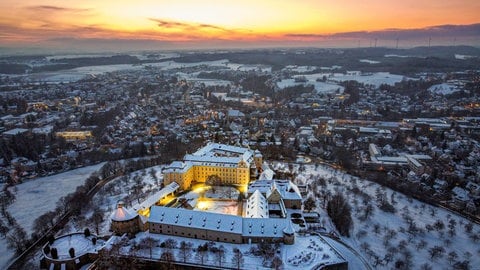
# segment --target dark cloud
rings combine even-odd
[[[329,36],[330,35],[313,34],[286,34],[285,37],[300,38],[324,38]]]
[[[166,28],[185,28],[191,26],[188,24],[174,21],[170,21],[158,19],[150,18],[149,20],[156,22],[159,27]]]
[[[200,24],[197,26],[200,26],[202,28],[208,28],[215,29],[223,31],[229,31],[229,30],[222,27],[217,26],[209,24]]]
[[[164,28],[171,29],[175,29],[198,30],[213,29],[228,32],[232,31],[231,30],[218,26],[209,24],[189,23],[180,22],[176,21],[162,20],[164,19],[149,18],[149,20],[156,22],[159,27]]]
[[[26,9],[34,11],[43,12],[85,12],[90,11],[90,9],[86,9],[70,8],[58,6],[44,5],[39,5],[37,6],[30,6],[26,8]]]
[[[345,32],[325,35],[313,34],[298,34],[294,33],[284,35],[288,38],[303,38],[312,39],[335,38],[371,39],[375,38],[382,39],[415,39],[432,37],[443,38],[448,37],[452,38],[459,37],[480,37],[480,22],[479,24],[465,25],[442,25],[416,29],[387,29],[376,31],[367,31]]]

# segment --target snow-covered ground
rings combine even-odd
[[[379,72],[366,75],[349,75],[341,73],[336,73],[332,76],[328,78],[329,80],[339,82],[347,81],[352,80],[368,85],[372,85],[378,88],[382,84],[393,85],[398,82],[400,82],[405,79],[410,79],[400,75],[391,74],[388,72]]]
[[[52,248],[56,248],[58,252],[58,259],[67,259],[71,258],[69,252],[70,248],[74,248],[75,252],[75,257],[83,255],[90,252],[96,252],[104,245],[105,241],[101,240],[96,241],[96,245],[93,245],[92,238],[96,237],[92,235],[86,237],[82,232],[77,234],[73,234],[64,236],[59,238],[54,241],[52,245],[49,246]]]
[[[34,220],[43,214],[54,209],[59,198],[75,191],[76,187],[82,185],[92,172],[96,171],[102,167],[104,163],[81,168],[58,174],[50,176],[34,179],[11,188],[11,191],[15,194],[16,199],[7,209],[8,211],[25,230],[29,236],[33,230],[33,224]],[[14,252],[8,249],[6,239],[0,239],[0,268],[3,268],[13,256]]]
[[[295,79],[284,79],[276,83],[279,88],[282,89],[298,85],[306,85],[304,86],[313,85],[317,93],[333,93],[337,91],[341,93],[344,91],[344,87],[334,83],[325,82],[317,81],[318,78],[322,79],[325,74],[321,73],[322,74],[300,75],[308,81],[304,82],[296,82]]]
[[[310,269],[326,260],[334,259],[336,255],[323,248],[321,242],[326,241],[333,245],[349,263],[349,269],[365,269],[363,260],[368,261],[373,269],[393,269],[397,261],[405,261],[405,257],[411,262],[410,269],[419,269],[424,263],[435,269],[449,268],[456,261],[468,261],[473,269],[480,264],[480,250],[478,240],[473,240],[472,235],[480,235],[480,226],[470,223],[462,217],[441,208],[428,205],[366,180],[351,176],[340,171],[318,164],[299,165],[295,164],[293,168],[296,183],[317,186],[309,195],[342,193],[352,207],[352,216],[354,224],[350,237],[341,237],[342,241],[349,245],[351,249],[330,239],[317,236],[297,237],[295,246],[282,245],[279,254],[284,264],[284,269]],[[151,193],[158,189],[162,181],[161,166],[155,166],[115,179],[95,196],[94,205],[100,206],[105,212],[105,220],[100,229],[100,236],[109,232],[109,217],[119,199],[132,203],[141,202]],[[216,247],[223,245],[227,251],[226,256],[226,267],[231,262],[233,246],[239,248],[244,254],[245,261],[243,268],[248,269],[261,268],[262,258],[254,256],[248,252],[253,245],[234,245],[226,243],[217,243]],[[144,233],[139,233],[133,242],[149,235],[161,242],[169,238],[174,239],[179,243],[183,241],[194,243],[194,247],[206,242],[202,240]],[[320,197],[317,201],[317,210],[320,214],[320,224],[326,232],[333,232],[337,233],[324,209],[323,201]],[[380,197],[384,198],[396,208],[394,213],[383,212],[376,201]],[[84,226],[74,223],[62,233],[83,231]],[[274,162],[271,167],[275,170],[289,170],[289,164]],[[430,252],[436,246],[443,248],[440,255],[432,258]],[[159,257],[164,250],[157,246],[152,252],[154,258]],[[135,254],[149,257],[149,251],[135,249]],[[188,199],[200,200],[199,193],[184,195]],[[214,264],[218,262],[211,253],[205,261]],[[362,218],[368,205],[372,207],[371,214],[366,218]],[[193,251],[188,262],[199,262]],[[132,193],[136,186],[141,188],[138,198]],[[443,229],[435,229],[435,223],[443,223]],[[174,256],[178,259],[178,249],[174,249]],[[360,253],[364,259],[358,257],[355,253]]]
[[[321,73],[302,75],[297,75],[290,79],[283,79],[275,84],[281,89],[288,87],[299,85],[313,85],[315,89],[318,93],[330,93],[338,91],[342,93],[345,88],[335,83],[353,80],[367,85],[371,85],[377,88],[383,84],[392,85],[405,79],[412,79],[399,75],[391,74],[387,72],[376,72],[378,73],[366,74],[361,75],[359,74],[327,73]],[[306,80],[305,82],[295,81],[295,78],[301,78]],[[328,82],[321,82],[325,77]]]
[[[296,72],[301,73],[310,72],[318,68],[315,66],[304,66],[288,65],[282,70]]]
[[[343,257],[339,257],[336,250],[325,244],[326,242],[323,237],[316,235],[306,235],[302,236],[297,236],[295,240],[295,245],[281,245],[276,255],[283,261],[283,269],[310,269],[321,264],[329,264],[343,261]],[[142,232],[137,234],[135,238],[126,243],[125,247],[121,249],[121,253],[125,254],[134,255],[139,257],[150,258],[150,247],[141,248],[141,243],[143,238],[150,237],[154,239],[155,243],[152,247],[151,253],[151,257],[155,259],[159,259],[166,248],[161,248],[160,244],[168,239],[175,241],[177,248],[170,249],[176,261],[183,261],[179,247],[180,242],[184,241],[192,244],[193,249],[210,242],[204,240],[157,234],[152,234],[148,232]],[[223,246],[225,253],[225,257],[222,261],[222,266],[227,267],[236,268],[233,262],[233,249],[237,248],[242,252],[244,260],[240,269],[270,269],[272,268],[262,266],[263,260],[262,256],[256,256],[249,252],[251,248],[256,248],[258,244],[238,244],[218,242],[215,247]],[[219,261],[213,252],[207,252],[207,255],[203,258],[203,264],[208,265],[219,266]],[[202,261],[196,254],[196,250],[191,250],[186,258],[186,262],[200,265]]]
[[[477,56],[468,55],[456,54],[455,55],[455,59],[461,60],[465,60],[475,58],[477,58]]]
[[[383,56],[386,58],[394,57],[401,58],[415,58],[416,56],[403,55],[393,54],[387,54]]]
[[[88,66],[52,72],[45,72],[26,75],[21,75],[28,78],[32,81],[38,81],[56,83],[65,82],[72,82],[80,80],[86,77],[110,72],[130,70],[141,70],[146,67],[155,68],[162,70],[169,70],[202,66],[215,67],[239,71],[252,71],[271,72],[271,67],[263,65],[248,65],[232,63],[228,60],[224,59],[222,60],[208,61],[189,63],[181,63],[174,61],[165,61],[153,63],[139,64],[122,64],[108,65]],[[190,76],[189,79],[202,81],[207,85],[223,85],[230,84],[231,82],[219,80],[207,80],[195,78]]]
[[[434,207],[407,197],[402,194],[368,181],[322,165],[302,165],[301,170],[299,165],[293,167],[297,176],[295,180],[298,183],[314,184],[320,177],[326,181],[326,186],[319,184],[316,192],[322,194],[329,194],[342,193],[352,207],[352,216],[354,224],[350,237],[342,237],[342,240],[361,253],[366,260],[376,269],[393,269],[396,261],[405,261],[405,257],[409,257],[412,264],[410,269],[418,269],[424,264],[428,264],[434,269],[443,269],[450,267],[455,262],[469,261],[471,267],[478,267],[480,263],[480,246],[478,240],[474,240],[472,236],[480,234],[480,226],[472,223],[462,217],[442,208]],[[321,223],[328,230],[335,230],[323,208],[324,206],[322,200],[317,200],[317,204],[321,217]],[[394,206],[396,213],[387,213],[378,208],[377,198],[382,197]],[[435,246],[443,248],[439,255],[432,258],[430,253]],[[288,170],[288,165],[281,163],[275,163],[273,169]],[[371,215],[365,219],[363,217],[368,204],[373,208]],[[440,222],[444,225],[434,225]],[[466,228],[471,226],[471,230]]]
[[[100,169],[105,163],[100,163],[96,165],[85,167],[54,175],[40,178],[23,183],[12,188],[17,199],[7,208],[9,212],[26,231],[28,235],[33,231],[33,221],[38,217],[45,213],[54,209],[59,198],[75,191],[76,187],[83,185],[85,180],[89,177],[91,173]]]
[[[372,60],[366,59],[360,59],[359,62],[371,64],[377,64],[382,62],[379,61]]]
[[[432,86],[428,88],[428,91],[434,94],[443,95],[447,95],[460,91],[460,89],[456,86],[452,84],[447,83],[443,83],[441,84],[437,84]]]

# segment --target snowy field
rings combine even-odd
[[[12,188],[12,192],[14,192],[16,199],[8,208],[9,212],[26,231],[29,236],[33,231],[33,221],[38,217],[45,213],[54,209],[59,198],[75,191],[76,187],[83,185],[85,180],[89,177],[91,173],[100,169],[105,163],[100,163],[96,165],[85,167],[54,175],[40,178],[23,183]]]
[[[429,266],[433,269],[443,269],[451,267],[454,263],[468,261],[470,266],[474,269],[480,265],[480,249],[479,240],[474,238],[480,234],[480,226],[469,222],[464,218],[444,209],[428,205],[366,180],[360,179],[322,165],[303,165],[302,168],[295,166],[294,170],[297,175],[296,182],[317,185],[316,193],[332,195],[338,193],[342,193],[352,207],[352,216],[354,224],[350,237],[342,237],[342,240],[361,253],[374,269],[393,269],[396,261],[404,261],[408,260],[411,264],[410,269],[419,269],[423,266]],[[323,209],[323,200],[317,200],[318,209],[321,216],[321,224],[327,231],[334,230],[330,220]],[[392,204],[395,209],[395,213],[385,212],[379,208],[379,198],[383,199]],[[272,167],[277,170],[288,170],[288,165],[281,163],[277,163]],[[369,217],[364,218],[367,207],[371,209]],[[320,179],[324,179],[327,185],[322,185]]]
[[[347,81],[352,80],[357,81],[366,85],[371,85],[378,88],[382,84],[393,85],[398,82],[400,82],[405,79],[411,79],[401,75],[390,74],[389,72],[378,72],[373,74],[365,75],[348,75],[340,73],[336,73],[331,77],[328,78],[329,80],[339,82]]]
[[[344,261],[335,250],[324,244],[326,240],[323,237],[315,235],[306,235],[304,236],[297,236],[295,240],[295,245],[280,245],[279,251],[276,255],[283,261],[282,269],[293,269],[308,270],[321,264],[328,264]],[[194,249],[209,242],[204,240],[178,237],[176,236],[145,233],[142,232],[137,234],[135,238],[131,240],[121,249],[121,253],[126,254],[133,254],[140,257],[150,258],[150,248],[141,246],[142,239],[149,237],[153,238],[155,242],[151,251],[151,257],[154,259],[159,259],[166,248],[161,248],[159,244],[169,239],[175,241],[177,248],[171,249],[174,259],[178,261],[183,261],[180,251],[178,247],[181,241],[191,243]],[[240,269],[270,269],[272,268],[262,266],[263,258],[250,253],[251,247],[256,248],[257,244],[236,244],[219,242],[214,244],[217,248],[223,246],[225,253],[225,257],[222,261],[222,266],[225,267],[237,268],[233,263],[233,249],[237,248],[242,252],[244,261]],[[211,252],[207,252],[203,259],[203,265],[208,265],[219,266],[219,259]],[[186,262],[201,265],[202,261],[197,255],[195,250],[191,250],[186,258]]]
[[[189,63],[181,63],[173,61],[165,61],[153,63],[139,64],[122,64],[110,65],[88,66],[52,72],[46,72],[24,75],[27,78],[32,81],[36,81],[56,83],[65,82],[72,82],[80,80],[88,76],[92,76],[105,73],[112,72],[130,70],[141,70],[147,67],[155,68],[166,71],[176,69],[189,68],[202,66],[213,67],[218,67],[238,71],[252,71],[271,72],[271,67],[263,65],[247,65],[232,63],[225,59],[224,60],[208,61]],[[207,85],[222,85],[231,84],[228,81],[214,80],[206,80],[203,82]],[[195,79],[199,81],[204,79]]]
[[[382,62],[373,60],[366,59],[362,59],[360,60],[359,61],[359,62],[371,64],[378,64]]]
[[[71,258],[69,252],[70,248],[74,248],[75,252],[75,257],[83,255],[90,252],[97,252],[105,243],[102,239],[98,240],[94,246],[91,239],[96,237],[92,235],[86,238],[82,232],[78,234],[74,234],[62,237],[54,241],[50,248],[56,248],[58,252],[58,259],[67,259]]]
[[[454,85],[452,84],[447,83],[443,83],[441,84],[437,84],[432,86],[428,88],[428,91],[432,93],[433,94],[443,95],[447,95],[460,91],[460,89]]]
[[[377,88],[383,84],[392,85],[405,79],[412,79],[399,75],[391,74],[387,72],[379,72],[366,75],[349,75],[341,73],[320,73],[304,75],[297,75],[290,79],[284,79],[276,83],[279,88],[282,89],[293,86],[300,85],[313,85],[315,89],[318,93],[330,93],[338,91],[343,94],[344,88],[336,83],[352,80],[357,81],[366,85],[371,85]],[[301,77],[306,79],[306,82],[295,82],[295,77]],[[316,81],[321,80],[325,77],[327,78],[327,82]]]
[[[56,83],[61,83],[74,82],[85,78],[88,76],[92,76],[109,72],[121,71],[126,70],[139,70],[145,67],[141,65],[123,64],[116,65],[111,65],[89,66],[82,67],[52,72],[46,72],[24,75],[32,81],[38,81]]]
[[[230,81],[222,80],[209,79],[191,78],[187,78],[186,80],[190,82],[192,82],[198,84],[198,85],[203,84],[208,87],[209,86],[225,86],[234,84]]]
[[[16,220],[24,228],[28,236],[34,229],[32,228],[34,220],[43,214],[54,209],[59,198],[75,191],[76,187],[82,185],[92,172],[96,171],[102,167],[104,163],[81,168],[50,176],[34,179],[11,188],[11,191],[16,195],[16,200],[7,208],[10,213]],[[6,265],[9,260],[13,257],[14,252],[6,248],[7,244],[6,239],[0,239],[0,268]]]
[[[217,67],[238,71],[252,71],[271,72],[271,67],[263,65],[248,65],[233,63],[226,59],[221,60],[207,61],[188,63],[181,63],[174,61],[169,61],[154,63],[146,64],[146,65],[159,68],[163,70],[168,70],[175,69],[196,67],[200,66]]]
[[[304,86],[312,85],[317,93],[333,93],[339,91],[337,92],[343,93],[344,89],[344,87],[334,83],[322,82],[316,81],[319,77],[321,80],[324,74],[323,73],[321,74],[302,75],[303,78],[304,76],[307,80],[307,82],[295,82],[295,79],[284,79],[276,83],[277,86],[281,89],[298,85],[306,85]]]
[[[295,72],[300,73],[311,72],[318,68],[315,66],[303,66],[289,65],[284,68],[281,70]]]

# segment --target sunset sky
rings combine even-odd
[[[0,46],[40,46],[61,40],[138,40],[199,43],[211,41],[221,41],[246,43],[279,42],[296,42],[352,37],[341,33],[362,32],[389,31],[393,29],[416,30],[439,25],[465,25],[478,24],[480,20],[480,1],[476,0],[408,0],[396,1],[374,0],[338,0],[334,1],[312,0],[238,0],[234,1],[222,0],[134,0],[1,0],[0,4]],[[476,41],[480,35],[477,29],[468,33]]]

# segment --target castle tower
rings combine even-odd
[[[137,213],[129,210],[124,207],[124,202],[120,200],[117,204],[117,209],[112,213],[111,218],[111,230],[116,234],[132,233],[136,233],[140,231],[139,221],[139,217]]]
[[[287,226],[283,229],[283,233],[284,237],[283,236],[284,244],[289,245],[293,245],[295,241],[295,231],[291,222],[289,222]]]

